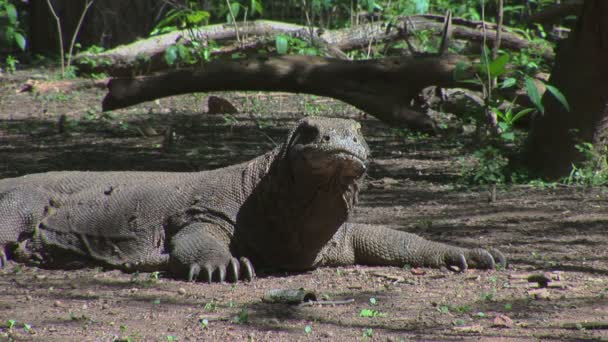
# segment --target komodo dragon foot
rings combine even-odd
[[[465,251],[467,253],[457,253],[457,262],[453,264],[448,263],[448,268],[452,268],[449,266],[458,266],[458,271],[462,272],[466,271],[469,267],[477,269],[494,269],[499,268],[504,269],[507,265],[507,259],[499,250],[492,248],[486,249],[476,248]]]

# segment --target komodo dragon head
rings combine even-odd
[[[322,118],[308,118],[300,121],[289,136],[287,144],[284,146],[285,156],[290,161],[292,174],[295,179],[303,179],[328,186],[340,186],[344,190],[363,176],[366,170],[369,149],[360,131],[361,125],[357,122],[351,120],[332,118]]]

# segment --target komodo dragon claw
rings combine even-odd
[[[202,276],[202,279],[210,283],[214,280],[213,275],[216,274],[217,276],[216,280],[222,283],[228,280],[232,282],[236,282],[240,279],[251,281],[255,276],[255,271],[250,261],[245,257],[241,257],[239,261],[236,258],[232,257],[227,265],[219,265],[213,266],[208,264],[201,267],[199,264],[195,263],[190,266],[188,274],[188,281],[193,281]]]
[[[5,247],[1,247],[3,248],[0,248],[0,269],[6,267],[7,263],[8,265],[8,260],[7,255],[4,249],[5,249]]]
[[[507,264],[506,257],[501,252],[496,249],[488,249],[476,248],[468,250],[457,249],[446,254],[443,261],[448,269],[459,272],[464,272],[470,268],[485,269],[506,268]]]

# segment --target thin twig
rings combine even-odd
[[[490,70],[490,62],[487,49],[486,40],[487,36],[487,32],[485,22],[485,5],[484,0],[481,0],[482,7],[481,8],[481,16],[483,36],[483,41],[482,52],[486,69],[487,79],[487,83],[485,87],[485,96],[484,100],[485,106],[485,113],[488,125],[490,129],[493,134],[498,134],[497,118],[494,112],[490,109],[490,105],[492,102],[492,91],[495,83],[492,77]]]
[[[503,16],[503,0],[498,0],[497,19],[496,38],[494,42],[493,51],[492,49],[492,54],[493,60],[497,58],[502,36]]]
[[[306,17],[310,40],[310,44],[313,45],[314,45],[314,36],[313,31],[314,33],[314,28],[313,24],[310,19],[309,15],[308,6],[306,0],[302,0],[302,5],[304,9],[305,17]]]
[[[62,77],[65,77],[65,70],[64,55],[63,40],[62,35],[61,22],[52,5],[50,0],[47,0],[47,3],[50,10],[55,20],[57,26],[59,42],[60,51],[61,63],[62,73]]]
[[[449,44],[452,37],[452,13],[449,9],[446,13],[444,21],[444,28],[442,33],[442,37],[438,53],[439,56],[443,56],[443,55],[447,54],[449,48]]]
[[[66,68],[69,69],[71,65],[71,62],[73,51],[77,36],[79,32],[85,16],[89,9],[91,7],[95,0],[87,0],[85,7],[80,17],[77,25],[72,36],[72,40],[71,40],[67,58]]]
[[[301,307],[305,306],[324,305],[342,305],[349,304],[354,302],[354,299],[348,299],[346,300],[341,300],[313,301],[307,301],[300,304],[298,305]]]
[[[235,31],[237,42],[239,42],[239,45],[242,45],[239,35],[238,25],[237,24],[236,19],[232,10],[229,0],[226,0],[226,3],[228,7],[229,12],[233,22],[234,28],[235,26]]]

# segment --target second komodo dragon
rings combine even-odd
[[[325,118],[306,118],[297,123],[281,146],[248,162],[216,170],[191,173],[145,172],[52,172],[0,180],[0,268],[10,259],[46,267],[69,268],[97,265],[129,271],[164,271],[189,280],[234,281],[255,277],[254,267],[290,271],[301,271],[323,266],[360,264],[379,265],[446,267],[493,269],[497,264],[506,265],[505,257],[495,249],[466,249],[426,240],[419,236],[383,227],[346,222],[357,200],[360,185],[366,170],[369,150],[360,130],[360,124],[352,120]]]

